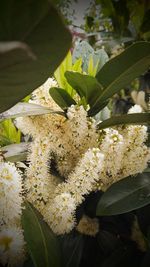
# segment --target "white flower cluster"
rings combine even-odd
[[[99,148],[95,149],[89,149],[81,159],[77,165],[75,169],[69,176],[66,182],[59,184],[56,188],[55,195],[57,196],[49,202],[47,204],[45,208],[45,213],[44,215],[45,219],[50,225],[53,231],[58,234],[63,234],[66,232],[70,232],[75,226],[75,215],[76,207],[81,204],[84,199],[84,195],[85,195],[91,192],[96,181],[99,181],[100,177],[101,170],[103,167],[103,161],[104,157],[102,153],[101,155]]]
[[[83,215],[78,224],[76,228],[76,230],[82,234],[83,234],[90,236],[94,236],[92,237],[96,236],[96,235],[99,231],[99,223],[97,218],[91,218],[85,215]]]
[[[85,196],[91,192],[100,189],[105,190],[114,182],[127,176],[136,174],[144,170],[150,157],[150,152],[145,143],[147,136],[147,129],[145,126],[133,125],[110,128],[102,131],[97,130],[95,120],[87,117],[87,113],[82,106],[76,106],[72,105],[68,110],[67,115],[68,119],[61,116],[52,114],[26,118],[26,120],[17,120],[17,125],[23,132],[32,136],[33,140],[28,154],[29,166],[27,169],[27,177],[25,183],[26,194],[27,198],[42,214],[55,233],[62,234],[70,232],[76,225],[76,209],[84,200]],[[51,86],[56,86],[54,80],[50,79],[45,84],[34,92],[32,103],[35,103],[50,107],[56,110],[58,107],[51,98],[48,92]],[[136,106],[129,111],[131,112],[143,112],[139,106]]]
[[[57,178],[50,174],[49,169],[51,168],[48,166],[50,163],[51,158],[50,160],[51,143],[50,143],[48,138],[44,137],[43,138],[37,137],[33,142],[30,147],[28,158],[30,165],[26,172],[27,176],[27,178],[25,181],[25,189],[27,193],[27,197],[30,202],[42,213],[42,211],[50,196],[51,198],[58,182],[61,182]]]
[[[21,226],[22,202],[22,179],[21,175],[18,171],[13,163],[0,162],[0,262],[5,265],[6,263],[10,266],[14,266],[23,261],[24,257],[24,243],[23,232]]]

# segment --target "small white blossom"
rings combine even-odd
[[[19,220],[22,212],[22,201],[23,203],[22,194],[22,179],[21,175],[18,171],[13,163],[0,162],[0,222],[3,224],[7,224],[11,223],[15,220]]]
[[[50,143],[48,138],[44,137],[42,139],[40,138],[36,138],[34,142],[32,142],[30,149],[31,152],[29,153],[28,158],[29,162],[29,166],[26,171],[27,177],[25,181],[25,189],[27,192],[27,199],[38,209],[42,212],[43,209],[49,198],[50,197],[52,197],[55,188],[58,183],[58,179],[52,175],[50,173],[50,161],[51,163],[50,154],[50,147],[51,143]]]
[[[7,228],[3,228],[0,232],[0,261],[3,265],[8,264],[8,266],[18,266],[23,263],[25,257],[25,253],[24,249],[25,245],[24,241],[23,232],[19,227],[11,227]]]
[[[73,172],[69,176],[66,182],[62,183],[56,187],[55,196],[53,200],[51,200],[45,208],[45,212],[44,217],[47,222],[56,234],[62,234],[70,232],[75,226],[75,212],[78,205],[82,203],[85,195],[91,192],[96,181],[100,180],[100,173],[103,166],[103,161],[104,157],[103,156],[98,148],[93,148],[92,150],[88,150],[80,161]]]
[[[50,224],[51,229],[56,233],[58,234],[62,234],[70,232],[74,227],[75,225],[75,221],[74,212],[76,207],[74,198],[72,197],[70,193],[66,192],[68,193],[63,193],[59,195],[58,195],[49,203],[47,205],[45,209],[45,212],[44,217],[48,224]]]
[[[141,113],[143,110],[141,106],[136,104],[137,105],[135,105],[129,109],[128,113],[130,114],[135,113]]]
[[[99,222],[97,218],[91,218],[85,215],[83,215],[78,224],[76,228],[76,230],[82,234],[90,236],[94,236],[92,237],[96,236],[96,235],[99,231]]]

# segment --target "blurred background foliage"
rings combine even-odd
[[[76,10],[71,10],[71,5],[73,2],[77,2],[77,10],[82,7],[81,1],[65,1],[63,6],[62,1],[57,0],[58,8],[62,11],[66,18],[66,22],[70,27],[73,37],[74,47],[77,44],[81,45],[81,41],[85,40],[96,50],[104,48],[110,58],[117,56],[120,53],[127,47],[136,41],[143,41],[141,40],[150,41],[150,1],[146,0],[98,0],[88,1],[84,3],[86,7],[84,17],[81,24],[79,25],[76,15]],[[147,72],[134,81],[127,87],[123,89],[120,93],[115,95],[112,99],[111,108],[114,114],[126,113],[131,106],[135,103],[140,104],[145,108],[145,101],[149,102],[150,86],[150,73],[148,69]],[[73,16],[70,16],[70,9],[73,13]]]

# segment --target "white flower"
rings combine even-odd
[[[82,234],[92,236],[94,237],[99,231],[99,223],[97,218],[91,218],[85,215],[83,215],[78,224],[76,228],[76,230]]]
[[[122,135],[115,129],[113,129],[109,128],[105,130],[105,136],[102,141],[100,145],[100,151],[104,154],[105,162],[104,160],[103,179],[107,173],[108,180],[108,183],[111,178],[112,182],[115,178],[117,174],[120,169],[122,164],[125,147],[124,143],[124,139]]]
[[[59,195],[58,195],[49,203],[47,205],[45,209],[45,212],[44,217],[48,224],[50,224],[51,229],[57,234],[62,234],[70,232],[73,228],[74,228],[75,224],[74,212],[76,207],[75,202],[75,201],[71,195],[70,193],[63,193]]]
[[[100,173],[102,169],[103,165],[103,156],[98,148],[93,148],[88,150],[83,157],[79,162],[74,171],[69,176],[66,182],[60,184],[56,187],[55,196],[47,205],[46,204],[44,217],[47,222],[56,234],[62,234],[70,232],[74,228],[76,223],[75,220],[75,215],[76,207],[81,204],[84,199],[85,195],[90,193],[93,189],[94,183],[100,179]]]
[[[136,104],[140,106],[144,109],[147,110],[148,106],[147,108],[147,104],[145,100],[145,92],[143,91],[138,91],[134,90],[131,92],[131,96]]]
[[[58,106],[57,105],[51,97],[49,93],[50,88],[53,87],[58,87],[57,82],[52,78],[48,78],[45,83],[35,90],[33,91],[32,96],[33,100],[30,100],[31,103],[39,104],[40,105],[49,107],[53,109],[58,109]]]
[[[59,115],[49,114],[45,114],[45,115],[22,117],[16,118],[15,123],[18,129],[19,128],[25,135],[27,134],[31,135],[33,137],[42,136],[46,134],[47,135],[50,130],[52,131],[55,127],[57,125],[64,119],[63,117]],[[29,103],[32,103],[40,105],[46,107],[48,107],[56,111],[56,110],[61,110],[51,97],[49,93],[50,88],[52,87],[56,87],[57,85],[56,81],[54,79],[50,78],[44,83],[44,84],[32,92],[32,99],[29,100]]]
[[[130,114],[135,113],[141,113],[143,110],[141,106],[136,104],[137,105],[135,105],[129,109],[128,113]]]
[[[55,188],[58,183],[58,178],[50,174],[50,166],[51,158],[50,160],[51,144],[48,138],[44,137],[42,139],[40,138],[36,138],[32,143],[30,147],[30,151],[28,157],[29,162],[29,166],[26,171],[27,177],[25,181],[25,188],[27,192],[27,197],[30,202],[37,208],[42,212],[43,209],[49,198],[50,197],[52,197]]]
[[[3,228],[0,232],[0,261],[3,265],[7,264],[10,266],[19,266],[19,264],[22,264],[24,260],[24,248],[25,244],[24,242],[23,231],[18,227],[11,227],[7,228]]]
[[[19,220],[21,215],[22,209],[22,195],[21,197],[22,191],[22,179],[21,175],[18,171],[13,163],[0,162],[0,219],[1,223],[3,223],[7,224],[11,222],[11,224],[13,220]]]
[[[81,204],[84,198],[83,196],[90,193],[91,192],[96,181],[100,180],[100,174],[103,168],[104,156],[97,147],[92,149],[89,149],[83,156],[79,162],[74,170],[70,174],[66,182],[59,184],[56,189],[56,194],[62,193],[63,192],[67,192],[71,193],[71,194],[75,200],[76,204]]]

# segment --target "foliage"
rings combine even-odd
[[[23,211],[22,221],[24,232],[25,239],[27,243],[28,249],[29,252],[35,267],[43,267],[43,265],[46,267],[57,267],[61,266],[60,263],[60,255],[58,242],[56,238],[48,226],[43,220],[40,214],[35,209],[31,204],[27,203],[26,203],[25,207],[27,208]]]
[[[56,79],[58,84],[61,88],[65,88],[65,89],[72,97],[74,94],[73,88],[68,84],[68,83],[64,75],[67,70],[74,71],[76,71],[80,73],[82,72],[82,67],[81,69],[82,63],[82,58],[80,58],[73,63],[72,58],[72,57],[70,50],[64,60],[56,70],[54,74],[54,76]]]
[[[108,60],[108,56],[104,49],[100,49],[95,51],[94,50],[89,44],[87,41],[82,41],[76,45],[73,51],[73,61],[74,61],[79,58],[82,58],[83,63],[82,67],[84,72],[85,72],[90,75],[95,77],[97,72],[99,71]]]
[[[113,215],[125,213],[142,207],[150,203],[150,180],[149,173],[144,173],[142,174],[138,174],[137,176],[133,177],[128,177],[116,183],[109,187],[109,189],[105,192],[97,206],[97,215]]]
[[[21,137],[21,133],[19,129],[18,131],[14,125],[13,121],[11,119],[7,119],[9,120],[6,120],[2,122],[0,122],[0,146],[3,146],[15,143],[20,143]]]
[[[7,111],[0,114],[0,121],[2,121],[10,118],[14,118],[27,116],[36,115],[42,115],[51,113],[52,114],[59,114],[64,115],[62,111],[55,111],[49,108],[43,107],[42,106],[30,103],[22,102],[17,103],[17,104]]]
[[[27,154],[29,147],[29,142],[21,142],[21,132],[16,129],[12,118],[21,117],[37,120],[39,124],[46,118],[42,115],[51,116],[52,126],[56,126],[56,143],[60,126],[63,134],[67,136],[61,124],[57,123],[57,116],[62,115],[61,119],[67,122],[67,109],[73,105],[83,108],[82,112],[88,111],[88,116],[85,116],[89,123],[88,128],[92,123],[92,117],[102,118],[102,114],[106,109],[111,97],[128,85],[137,77],[149,69],[150,49],[150,42],[137,42],[131,46],[118,56],[108,61],[107,53],[102,49],[96,51],[85,42],[77,45],[72,54],[69,50],[71,38],[56,10],[48,1],[30,1],[31,7],[23,2],[22,12],[18,1],[14,0],[7,2],[12,19],[6,26],[7,31],[3,32],[1,28],[1,38],[5,43],[0,42],[0,54],[1,60],[0,85],[2,89],[0,95],[1,112],[0,117],[0,144],[4,162],[14,162],[13,168],[17,167],[18,161],[23,161],[28,167]],[[76,227],[68,234],[56,236],[47,224],[37,209],[29,202],[25,201],[22,217],[22,223],[29,259],[25,262],[24,267],[56,267],[61,266],[66,267],[99,266],[106,267],[111,265],[115,267],[119,266],[146,267],[150,257],[149,244],[149,233],[150,217],[147,228],[141,214],[148,215],[145,210],[150,203],[149,190],[149,174],[148,170],[134,177],[128,177],[110,186],[105,193],[98,189],[94,192],[87,194],[82,204],[77,206],[75,217],[78,224],[83,215],[96,219],[100,228],[94,236],[87,236],[78,232]],[[144,5],[140,3],[135,13],[125,15],[127,9],[126,2],[131,13],[134,1],[124,1],[122,5],[120,1],[96,1],[101,3],[103,14],[111,18],[113,27],[118,29],[118,34],[124,35],[128,27],[129,18],[138,33],[142,31],[147,35],[144,25],[145,17]],[[48,88],[48,92],[61,109],[56,111],[49,108],[28,102],[30,93],[44,82],[53,73],[59,87]],[[120,116],[114,116],[96,124],[96,131],[103,133],[103,129],[126,124],[150,124],[150,113],[144,113],[127,114]],[[57,152],[52,150],[46,163],[46,173],[42,174],[46,178],[54,170],[59,174],[59,169],[56,163],[56,157],[61,157],[57,160],[66,162]],[[43,142],[46,138],[43,134],[40,149],[35,148],[35,162],[44,149],[49,152],[49,143]],[[46,190],[44,182],[35,180],[33,196],[37,189],[36,181],[40,186],[40,190]],[[4,2],[1,10],[3,23],[8,9]],[[42,193],[37,196],[45,205]],[[140,238],[135,236],[135,228],[140,234]],[[63,150],[63,139],[58,147]],[[61,1],[52,1],[57,5],[61,5]],[[7,185],[10,179],[6,171]],[[63,209],[63,203],[59,203],[59,209]],[[38,169],[42,169],[42,165],[39,161]],[[23,170],[23,181],[27,173]],[[25,102],[17,103],[25,97]],[[97,158],[94,148],[93,157]],[[93,162],[89,155],[89,163]],[[4,111],[15,104],[10,110]],[[57,217],[59,210],[54,213]],[[65,200],[67,192],[63,194]],[[52,136],[49,128],[50,135],[48,141]],[[88,164],[88,173],[91,168]],[[51,195],[47,198],[53,200]],[[82,187],[77,182],[77,187]],[[13,10],[13,4],[17,6]],[[85,146],[81,142],[80,147]],[[69,203],[70,207],[75,203]],[[32,170],[36,171],[34,165]],[[140,20],[137,18],[140,13]],[[80,151],[77,145],[76,150]],[[74,126],[78,128],[78,123]],[[20,165],[20,169],[25,168]],[[25,135],[22,140],[25,141]]]
[[[81,73],[68,71],[64,71],[67,81],[80,97],[82,103],[85,107],[88,103],[90,107],[89,114],[91,116],[95,115],[106,106],[110,98],[111,97],[135,79],[135,78],[148,69],[149,63],[149,58],[150,44],[147,42],[138,42],[132,45],[118,56],[108,61],[97,73],[95,78]],[[51,95],[58,104],[58,98],[56,94],[55,95],[50,93]],[[68,89],[65,83],[63,88],[72,96]],[[61,95],[62,99],[63,97],[66,104],[67,102],[66,95]],[[70,100],[67,105],[71,105],[74,102]],[[59,88],[54,90],[59,92]],[[132,118],[132,115],[128,116]],[[149,116],[148,114],[146,121]],[[128,57],[128,61],[126,60]],[[138,121],[138,115],[137,118]]]
[[[53,73],[65,56],[71,44],[71,38],[70,34],[64,25],[56,10],[51,5],[48,0],[33,1],[35,0],[30,1],[30,5],[23,1],[21,3],[16,0],[10,1],[9,0],[2,3],[1,8],[1,24],[6,26],[0,29],[1,34],[0,35],[0,56],[1,62],[0,83],[1,89],[0,98],[1,112],[6,110],[15,104],[44,82]],[[9,17],[6,16],[9,12]]]
[[[150,115],[149,113],[145,113],[137,114],[139,113],[135,113],[133,114],[124,114],[120,116],[114,116],[102,122],[97,125],[98,129],[103,129],[114,126],[118,125],[131,124],[150,124]]]
[[[126,44],[131,43],[136,40],[149,40],[150,36],[149,34],[150,30],[149,26],[150,24],[149,18],[150,6],[148,1],[144,0],[145,1],[135,0],[117,0],[119,1],[111,0],[106,1],[104,0],[95,0],[91,5],[87,14],[85,17],[85,30],[89,32],[93,32],[94,33],[100,30],[101,36],[103,41],[102,44],[106,45],[107,48],[110,48],[117,44],[125,43]],[[93,35],[93,40],[91,36],[91,42],[96,41]]]
[[[29,148],[29,144],[31,143],[28,142],[21,142],[17,144],[13,144],[5,145],[2,147],[1,146],[1,151],[3,155],[3,157],[5,160],[6,161],[13,162],[17,163],[16,162],[26,161],[27,157],[27,153]]]

